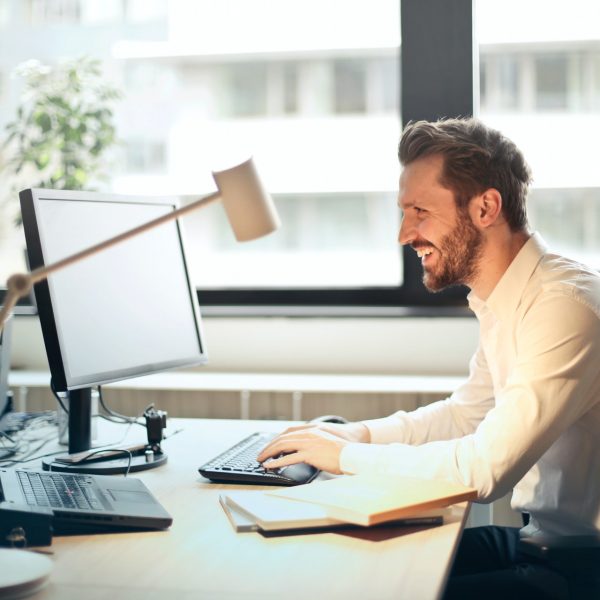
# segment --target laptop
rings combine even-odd
[[[52,526],[55,533],[85,533],[124,530],[147,529],[167,529],[172,523],[172,518],[146,487],[142,481],[136,478],[26,470],[0,469],[0,510],[26,506],[33,514],[37,508],[44,511],[52,510]]]

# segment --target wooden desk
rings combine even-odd
[[[404,599],[417,600],[438,598],[441,594],[468,511],[466,505],[456,506],[451,523],[425,529],[395,527],[272,537],[264,537],[258,533],[235,533],[218,502],[218,492],[243,487],[209,483],[196,472],[199,466],[246,435],[257,430],[279,430],[285,425],[280,422],[171,419],[169,430],[184,428],[182,432],[165,441],[164,448],[169,456],[168,464],[160,468],[134,475],[141,478],[174,517],[174,523],[169,531],[56,537],[52,546],[55,566],[49,585],[35,596],[35,600],[113,600],[124,597],[129,600],[214,599],[342,599],[347,600]]]

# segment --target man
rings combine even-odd
[[[411,246],[421,257],[426,287],[434,292],[451,285],[464,284],[470,288],[469,303],[480,323],[480,343],[471,361],[468,381],[448,398],[409,413],[401,411],[386,418],[345,425],[324,424],[291,427],[267,446],[258,458],[272,468],[303,461],[333,473],[373,472],[452,480],[477,489],[480,502],[490,502],[513,489],[512,507],[531,516],[521,535],[545,533],[570,535],[594,533],[600,530],[600,276],[582,265],[549,252],[540,235],[529,231],[525,203],[531,176],[522,154],[510,140],[474,119],[452,119],[433,123],[416,121],[405,128],[398,151],[403,170],[400,179],[399,205],[404,212],[398,241]],[[465,531],[447,590],[447,597],[507,597],[513,590],[527,590],[530,597],[564,597],[567,583],[560,573],[524,561],[517,553],[518,528],[485,527]]]

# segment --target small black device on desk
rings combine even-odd
[[[0,502],[0,546],[22,548],[34,546],[50,546],[52,542],[53,526],[52,528],[53,511],[48,507],[30,506],[26,504],[12,504],[8,502]]]

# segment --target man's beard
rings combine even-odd
[[[472,281],[478,275],[479,267],[479,260],[482,254],[483,246],[483,236],[473,223],[468,212],[459,211],[458,222],[454,229],[441,240],[439,247],[440,254],[437,264],[430,270],[424,270],[423,283],[429,291],[436,292],[453,285],[465,284]]]

